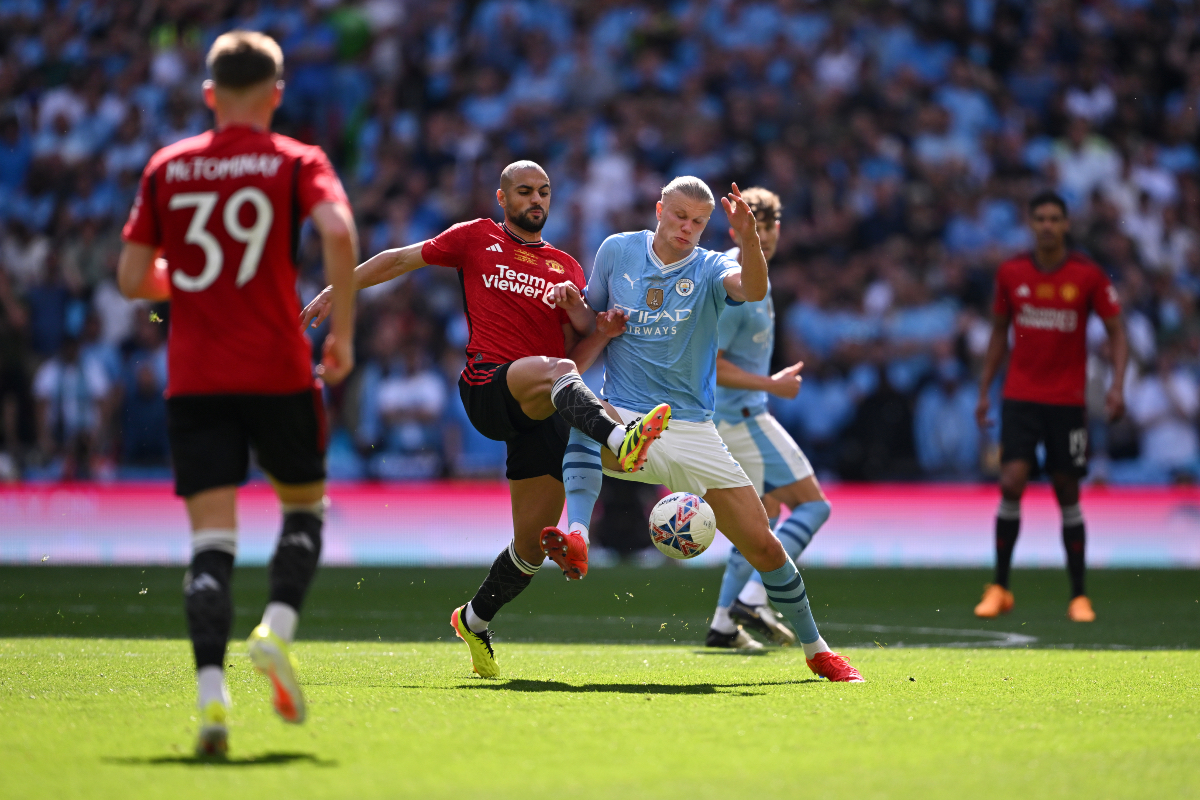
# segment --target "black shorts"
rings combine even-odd
[[[274,479],[285,484],[302,484],[325,479],[326,419],[323,399],[319,386],[303,392],[285,395],[247,395],[231,394],[174,396],[167,399],[168,432],[175,477],[175,493],[183,498],[216,487],[242,484],[247,480],[250,448],[253,447],[259,466]]]
[[[1003,400],[1001,412],[1001,462],[1024,461],[1037,468],[1037,444],[1042,443],[1045,448],[1045,472],[1050,473],[1064,473],[1085,476],[1088,470],[1088,441],[1085,408],[1081,406],[1056,405],[1014,400]]]
[[[491,439],[505,442],[507,446],[506,477],[510,480],[520,480],[549,475],[562,482],[562,464],[570,429],[566,422],[556,413],[544,420],[532,420],[523,411],[506,383],[509,364],[471,364],[474,384],[468,383],[462,375],[459,379],[460,396],[469,420],[481,434]]]

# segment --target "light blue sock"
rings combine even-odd
[[[802,578],[792,559],[788,557],[783,565],[777,569],[762,575],[763,584],[774,607],[788,619],[803,644],[811,644],[819,639],[820,635],[811,611],[810,604]]]
[[[729,608],[732,604],[754,571],[750,564],[735,546],[729,556],[722,580],[717,603],[719,608]]]
[[[792,510],[791,514],[775,532],[791,559],[797,562],[800,555],[811,541],[814,535],[829,518],[831,511],[831,505],[823,499],[800,504]]]
[[[563,480],[566,496],[567,516],[569,529],[581,528],[586,539],[592,513],[602,485],[601,445],[580,430],[572,428],[563,461]]]

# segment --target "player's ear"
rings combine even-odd
[[[663,205],[662,200],[656,202],[656,218],[661,221]]]
[[[272,109],[278,109],[282,102],[285,86],[285,82],[281,80],[275,82],[273,90],[272,105]]]
[[[215,111],[216,102],[215,95],[215,85],[212,80],[206,79],[202,85],[203,96],[206,106],[210,109]]]
[[[505,199],[505,195],[502,189],[496,189],[496,198],[498,203],[500,207],[505,208],[506,206]]]

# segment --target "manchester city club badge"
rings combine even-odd
[[[646,301],[647,305],[650,310],[657,310],[663,305],[664,297],[664,290],[661,288],[651,288],[647,290]]]
[[[685,297],[689,296],[694,291],[694,284],[692,280],[685,278],[681,278],[675,285],[675,290],[680,296]]]

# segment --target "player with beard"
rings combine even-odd
[[[981,378],[976,417],[981,428],[988,425],[990,387],[1009,349],[1009,327],[1013,330],[1012,355],[1004,384],[1001,414],[1001,498],[995,522],[996,565],[994,582],[988,585],[974,614],[989,619],[1011,611],[1015,601],[1008,587],[1012,556],[1019,530],[1021,498],[1038,460],[1038,444],[1044,445],[1044,463],[1061,510],[1062,533],[1071,587],[1067,616],[1071,621],[1091,622],[1096,616],[1085,590],[1085,526],[1080,504],[1080,479],[1087,473],[1087,432],[1085,405],[1088,317],[1094,311],[1101,318],[1112,346],[1113,373],[1105,411],[1113,422],[1125,413],[1123,392],[1128,346],[1116,291],[1103,271],[1086,256],[1068,249],[1066,240],[1070,225],[1064,200],[1049,190],[1036,195],[1029,203],[1030,224],[1035,238],[1035,250],[1005,262],[997,269],[993,326]]]
[[[619,311],[596,315],[581,298],[584,273],[574,258],[541,239],[551,200],[551,185],[544,170],[532,161],[518,161],[504,168],[495,198],[505,214],[502,224],[483,218],[455,225],[433,239],[378,254],[354,269],[356,290],[382,283],[431,264],[457,269],[470,331],[466,365],[459,379],[460,396],[472,424],[486,437],[506,442],[514,538],[498,556],[472,601],[452,611],[451,626],[469,647],[474,671],[485,678],[499,675],[488,626],[499,610],[526,588],[544,560],[542,534],[557,524],[565,504],[562,471],[569,427],[577,428],[608,447],[624,472],[641,470],[651,444],[667,426],[671,407],[661,403],[625,425],[611,417],[580,377],[625,322]],[[587,571],[586,551],[559,549],[549,555],[571,580],[582,578]],[[304,311],[301,325],[320,325],[329,309],[333,290],[328,287]]]

